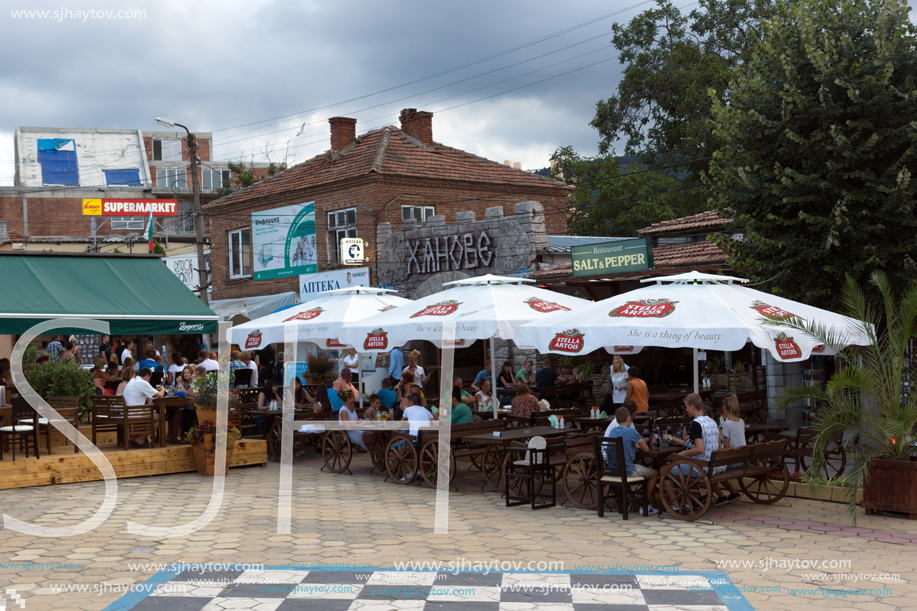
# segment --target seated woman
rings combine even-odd
[[[113,395],[114,391],[105,387],[105,382],[110,382],[115,379],[105,371],[106,364],[105,359],[101,354],[94,356],[93,361],[94,365],[90,373],[91,373],[94,382],[103,394]]]
[[[401,379],[395,386],[394,389],[398,401],[404,402],[409,396],[408,390],[411,384],[414,383],[414,374],[410,371],[403,371]]]
[[[136,374],[132,367],[124,367],[121,372],[121,382],[118,387],[115,393],[118,396],[123,396],[124,390],[128,383]]]
[[[356,401],[356,395],[352,390],[348,389],[338,390],[337,396],[344,403],[339,412],[339,421],[347,426],[351,423],[359,420],[354,405]],[[366,450],[370,445],[372,433],[367,431],[352,430],[348,430],[347,434],[352,444],[354,444]]]
[[[305,406],[312,405],[315,401],[314,397],[303,387],[301,379],[298,377],[294,377],[294,403],[298,406]]]
[[[585,376],[584,376],[580,367],[574,367],[572,370],[572,383],[579,384],[585,384],[586,380]]]
[[[516,395],[512,404],[512,416],[528,417],[534,412],[540,411],[538,401],[535,396],[531,394],[529,387],[525,384],[516,384]]]
[[[268,379],[259,393],[258,398],[257,409],[262,411],[270,409],[276,409],[282,405],[282,398],[276,386],[276,382],[272,379]],[[261,416],[256,416],[255,421],[257,426],[261,429],[266,419]]]
[[[484,378],[481,382],[480,390],[475,394],[475,398],[477,405],[477,411],[483,411],[492,410],[494,398],[490,390],[490,379]]]

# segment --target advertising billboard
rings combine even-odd
[[[281,278],[317,272],[317,248],[315,230],[315,202],[310,202],[263,211],[255,212],[251,214],[254,281]]]
[[[177,200],[133,199],[82,199],[82,210],[84,216],[149,216],[151,209],[153,217],[171,217],[176,215]]]
[[[653,268],[653,257],[652,240],[645,238],[631,239],[585,245],[573,246],[571,250],[574,277],[611,274],[626,272],[645,271]]]
[[[351,269],[339,270],[307,275],[301,275],[299,279],[300,287],[300,304],[324,296],[325,291],[361,286],[369,287],[369,267],[360,267]]]

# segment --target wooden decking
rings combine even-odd
[[[52,437],[53,453],[49,456],[46,451],[44,436],[41,436],[41,459],[36,459],[31,451],[28,460],[17,448],[16,461],[12,461],[12,454],[6,451],[0,465],[0,490],[14,488],[103,480],[101,473],[84,453],[73,453],[73,446],[56,445],[58,440]],[[111,439],[100,439],[100,448],[107,457],[119,479],[164,474],[197,471],[191,445],[169,445],[164,448],[134,449],[126,451],[114,444],[114,434],[110,434]],[[235,445],[230,463],[231,467],[263,464],[267,462],[267,450],[266,441],[262,439],[244,439]],[[81,432],[91,439],[90,431],[81,428]]]

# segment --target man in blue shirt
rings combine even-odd
[[[471,386],[475,392],[481,391],[481,384],[485,378],[491,383],[491,388],[493,388],[493,384],[490,373],[491,363],[489,359],[485,361],[485,365],[484,369],[477,374],[474,381]]]
[[[47,348],[47,352],[49,356],[49,361],[53,363],[60,362],[60,357],[63,350],[63,346],[60,340],[62,338],[58,335],[53,337],[53,341],[48,344]]]
[[[553,386],[558,382],[567,382],[568,378],[557,373],[553,368],[553,361],[549,358],[545,358],[543,364],[543,368],[535,374],[535,378],[538,391],[541,392]]]
[[[635,464],[637,448],[644,452],[648,451],[647,445],[640,434],[631,426],[631,414],[627,408],[621,407],[614,413],[618,426],[605,435],[609,438],[622,438],[623,442],[625,469],[627,477],[637,476],[647,481],[647,495],[649,499],[654,498],[657,478],[657,472],[653,469],[639,463]],[[603,447],[603,452],[606,465],[617,475],[617,458],[611,445],[606,443]],[[648,504],[646,514],[641,510],[641,515],[657,515],[659,510]]]
[[[399,347],[394,347],[390,354],[390,363],[388,373],[393,385],[399,383],[404,367],[404,358],[402,352]]]
[[[154,360],[156,356],[156,352],[155,349],[148,349],[145,353],[145,358],[135,363],[133,368],[137,371],[145,367],[149,368],[151,372],[158,371],[163,371],[163,366]]]
[[[381,401],[381,406],[387,408],[392,408],[397,400],[397,396],[394,390],[391,389],[392,384],[390,379],[383,379],[381,383],[381,388],[377,394]]]

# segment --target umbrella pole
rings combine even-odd
[[[699,393],[699,376],[698,353],[698,349],[693,347],[693,371],[694,389],[694,393]]]
[[[496,362],[494,356],[495,352],[494,347],[494,340],[492,336],[490,339],[490,355],[492,367],[491,378],[492,401],[493,415],[495,422],[498,418],[498,405],[495,399],[496,397],[496,386],[497,382],[496,369]]]

